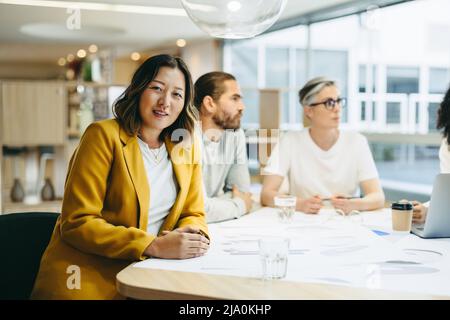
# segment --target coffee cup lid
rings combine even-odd
[[[395,202],[394,204],[393,202],[391,208],[397,210],[412,210],[413,208],[413,207],[412,203],[408,202]]]

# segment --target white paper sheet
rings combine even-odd
[[[282,236],[290,238],[290,250],[287,275],[282,281],[296,281],[326,283],[362,287],[446,295],[450,295],[450,239],[426,240],[405,233],[399,234],[392,233],[390,210],[384,210],[377,212],[365,212],[357,217],[341,217],[332,210],[322,210],[318,215],[309,215],[297,212],[292,222],[286,224],[278,221],[276,209],[263,208],[236,220],[209,225],[211,241],[210,249],[206,255],[198,258],[183,260],[150,259],[134,264],[139,268],[150,268],[251,277],[261,277],[261,264],[258,252],[258,240],[268,236]],[[381,236],[372,230],[385,231],[389,236]]]

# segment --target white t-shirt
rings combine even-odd
[[[262,174],[273,174],[289,178],[289,193],[304,198],[308,198],[318,195],[322,197],[329,197],[337,193],[349,196],[355,196],[360,182],[371,179],[378,178],[378,173],[366,138],[358,133],[340,131],[338,139],[334,145],[327,151],[320,149],[311,138],[308,127],[302,131],[288,132],[281,137],[280,141],[274,149]]]
[[[153,235],[157,235],[160,228],[175,202],[178,192],[178,184],[173,171],[172,162],[169,160],[167,150],[164,143],[162,145],[159,149],[150,149],[146,143],[139,138],[138,137],[139,146],[143,157],[145,170],[150,188],[150,202],[148,214],[148,219],[147,232]],[[155,158],[155,154],[157,154],[157,161]]]
[[[440,172],[443,173],[450,173],[450,153],[449,146],[447,142],[447,139],[443,139],[442,143],[441,144],[439,152],[440,166]]]

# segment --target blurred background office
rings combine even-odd
[[[31,210],[59,211],[68,161],[86,126],[93,121],[110,117],[112,102],[124,89],[137,66],[150,56],[160,53],[169,53],[181,56],[188,64],[195,80],[202,74],[216,69],[234,74],[242,87],[246,107],[242,124],[248,138],[248,152],[254,190],[259,191],[260,171],[266,159],[261,150],[270,150],[259,129],[300,130],[306,125],[298,99],[298,89],[310,78],[323,75],[337,80],[348,105],[344,110],[341,129],[359,131],[368,138],[388,201],[409,198],[424,201],[429,198],[434,178],[439,171],[438,152],[441,138],[436,129],[436,111],[450,82],[450,0],[423,0],[407,1],[385,0],[362,1],[344,0],[289,0],[280,18],[266,33],[250,39],[227,40],[210,37],[189,20],[179,0],[125,1],[86,0],[82,1],[0,1],[0,147],[0,184],[1,188],[0,213]]]

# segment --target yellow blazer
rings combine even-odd
[[[147,259],[143,254],[146,247],[152,242],[156,235],[147,234],[148,212],[151,194],[142,157],[136,136],[129,136],[120,126],[116,120],[111,119],[93,123],[88,127],[70,161],[66,182],[61,215],[58,219],[49,244],[42,258],[32,294],[33,299],[123,299],[116,290],[115,283],[116,274],[133,261]],[[198,226],[207,235],[207,227],[205,219],[201,171],[198,145],[194,144],[187,148],[180,143],[175,145],[167,139],[166,145],[179,186],[179,191],[176,201],[161,227],[160,232],[188,225]]]

